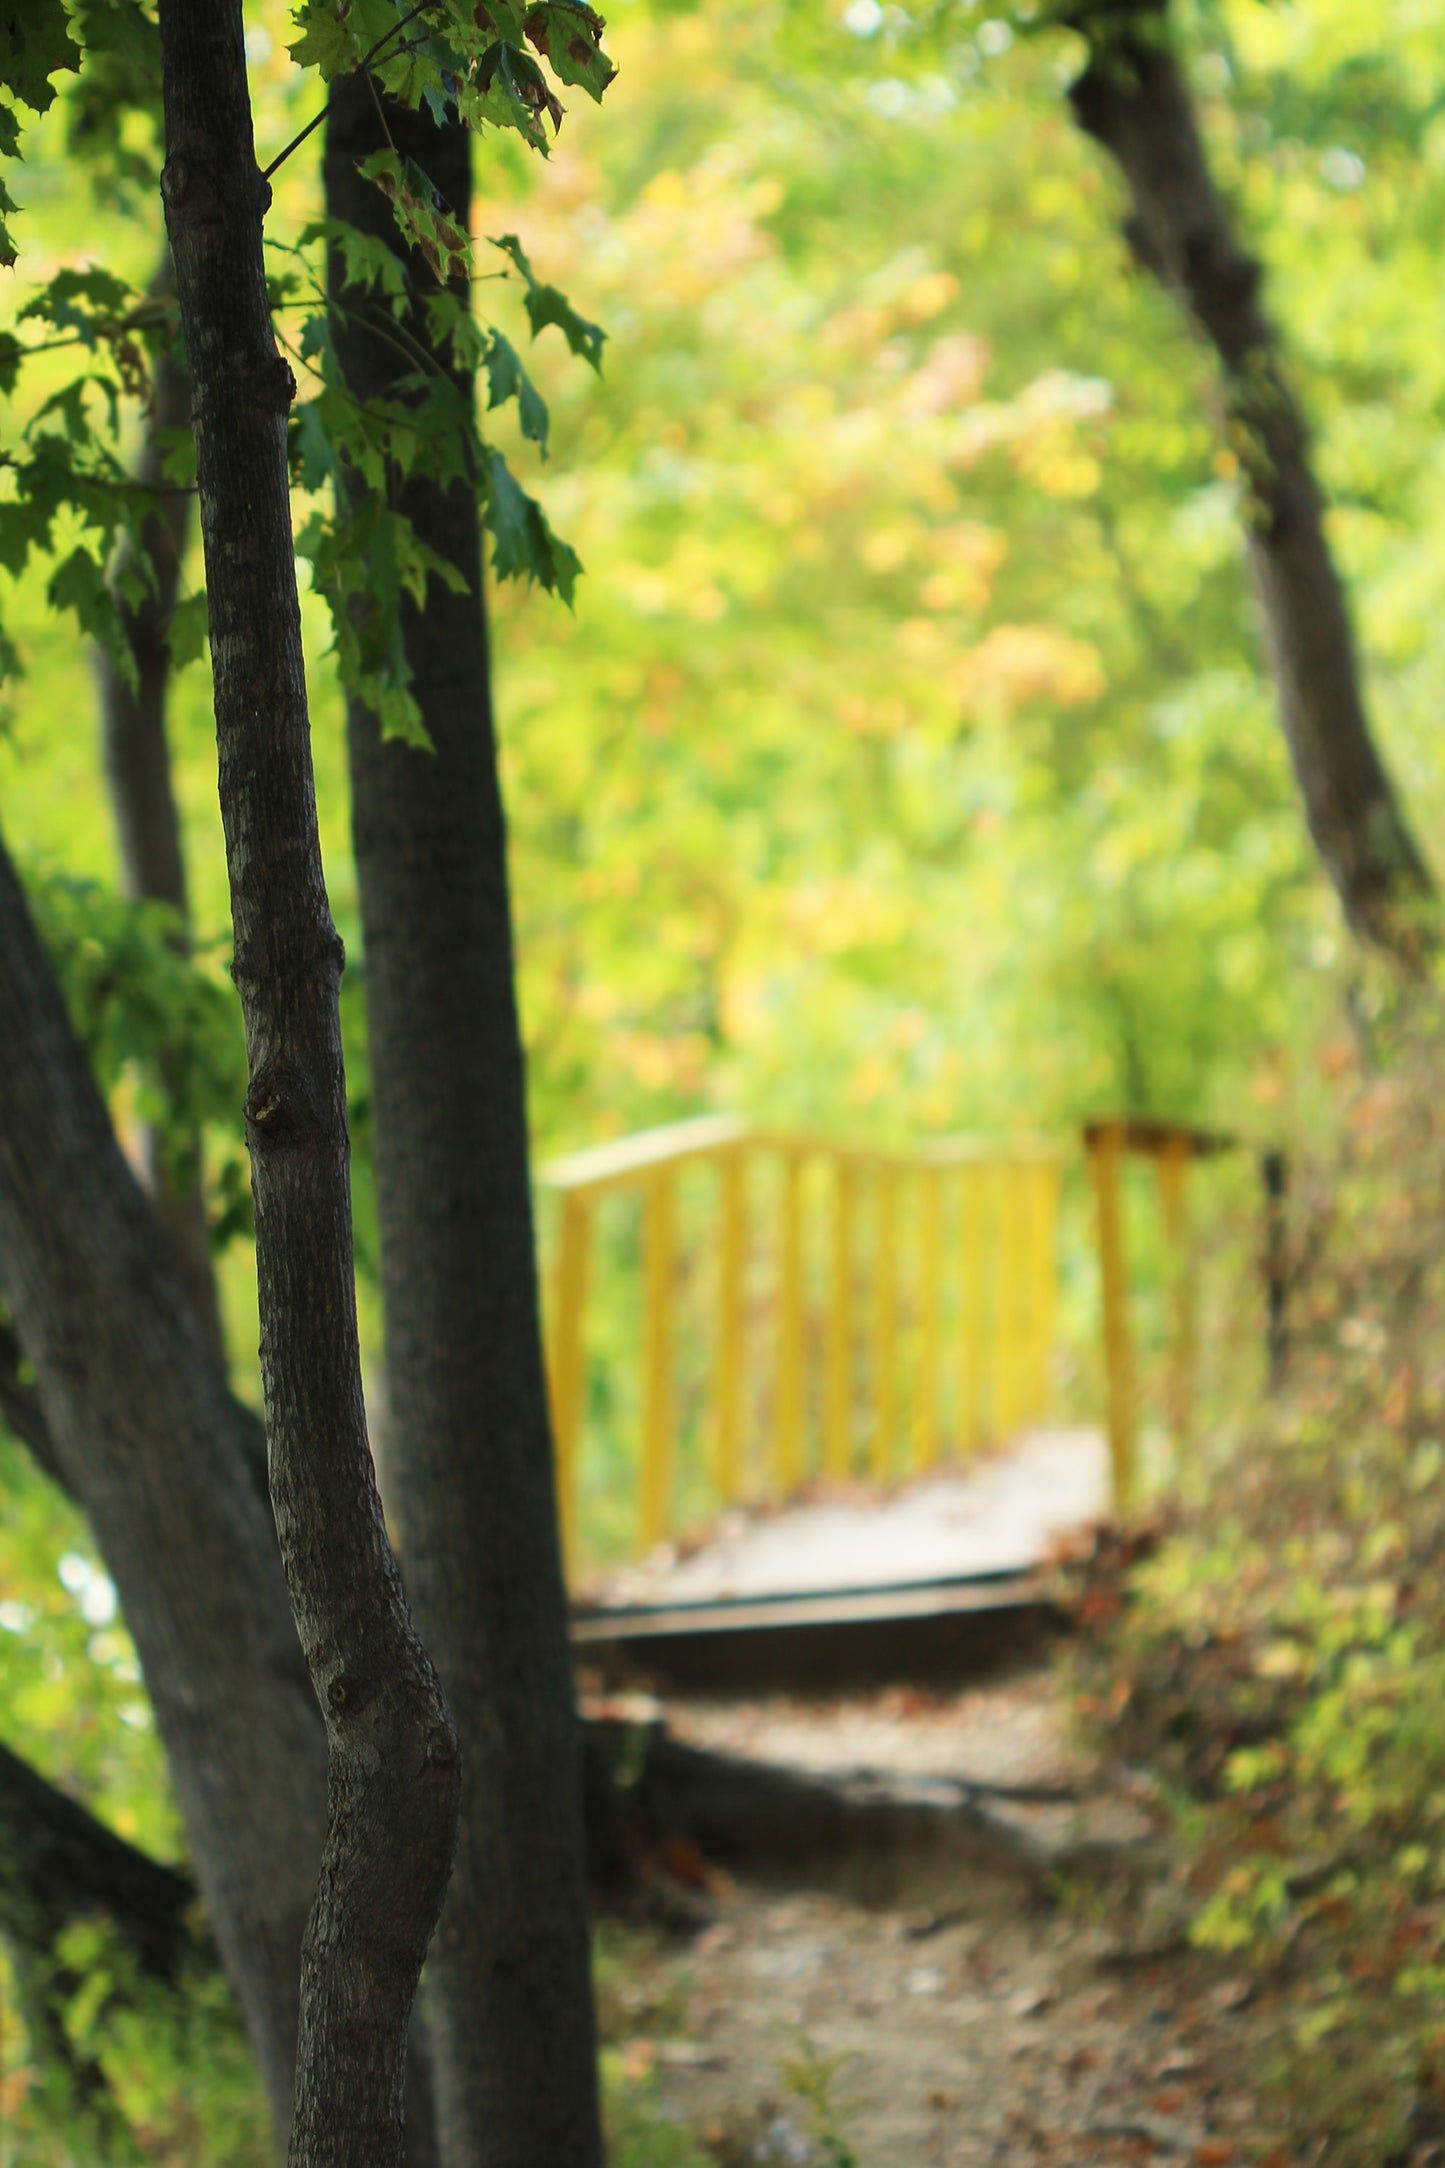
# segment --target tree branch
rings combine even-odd
[[[1325,501],[1312,470],[1308,431],[1286,379],[1278,338],[1260,305],[1261,266],[1240,244],[1211,176],[1189,92],[1170,43],[1167,0],[1079,0],[1059,17],[1087,41],[1090,60],[1069,91],[1076,120],[1116,160],[1131,193],[1125,235],[1137,260],[1179,301],[1219,358],[1225,424],[1248,488],[1246,541],[1280,702],[1281,718],[1314,841],[1353,930],[1416,968],[1438,940],[1436,891],[1370,735],[1346,600],[1324,533]]]

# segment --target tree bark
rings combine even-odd
[[[365,943],[387,1363],[392,1418],[387,1447],[408,1589],[449,1693],[469,1760],[457,1868],[427,1972],[443,2158],[458,2168],[590,2168],[601,2161],[577,1745],[537,1297],[522,1058],[515,997],[504,822],[497,776],[477,503],[468,489],[410,482],[399,499],[422,539],[465,574],[469,592],[455,596],[433,581],[423,610],[403,609],[405,647],[432,752],[381,738],[375,715],[348,704],[355,851]],[[403,250],[388,204],[355,164],[386,140],[376,100],[363,81],[334,86],[324,155],[328,212]],[[385,125],[401,153],[418,159],[465,232],[471,198],[466,133],[389,105]],[[412,362],[366,327],[364,297],[342,291],[342,267],[333,257],[330,291],[352,314],[332,327],[348,387],[363,400],[389,393]],[[431,277],[415,254],[407,262],[418,288]],[[427,342],[419,307],[409,330]]]
[[[1308,431],[1285,377],[1278,339],[1259,302],[1261,267],[1241,246],[1210,174],[1188,88],[1169,42],[1167,0],[1078,0],[1060,15],[1088,44],[1090,60],[1069,91],[1077,122],[1117,160],[1133,206],[1125,231],[1136,257],[1184,307],[1218,356],[1229,439],[1239,455],[1248,491],[1247,545],[1285,732],[1313,840],[1354,931],[1414,966],[1439,940],[1434,886],[1370,735],[1346,599],[1324,535],[1325,502],[1311,466]]]
[[[119,1147],[7,856],[0,847],[0,1279],[16,1339],[32,1363],[45,1440],[62,1480],[86,1510],[135,1640],[216,1939],[235,1986],[279,2129],[288,2127],[297,2009],[296,1963],[324,1826],[324,1773],[313,1697],[299,1655],[269,1517],[248,1463],[250,1429],[207,1355],[157,1222]]]
[[[58,1459],[45,1415],[35,1388],[24,1376],[24,1358],[18,1341],[8,1322],[0,1321],[0,1417],[15,1437],[25,1445],[44,1473],[63,1488],[68,1486]]]
[[[1,843],[0,850],[0,1196],[0,1292],[12,1317],[0,1330],[0,1414],[46,1472],[86,1513],[136,1642],[212,1929],[242,2011],[282,2147],[290,2129],[299,1998],[299,1955],[325,1828],[325,1767],[320,1717],[295,1637],[267,1493],[265,1433],[255,1414],[232,1396],[206,1354],[157,1221],[123,1157]],[[437,2157],[427,2044],[414,2030],[408,2067],[407,2168],[433,2168]],[[21,1327],[37,1380],[21,1378]]]
[[[262,1368],[273,1506],[297,1627],[327,1728],[329,1814],[320,1880],[303,1947],[296,2097],[289,2156],[297,2168],[389,2168],[401,2159],[406,2033],[419,1973],[452,1868],[460,1778],[456,1737],[441,1689],[406,1608],[377,1497],[365,1426],[357,1335],[338,985],[343,955],[329,915],[318,841],[288,493],[285,424],[295,382],[275,348],[265,285],[261,222],[270,196],[255,163],[239,0],[162,0],[160,18],[167,155],[162,184],[188,354],[211,625],[221,800],[250,1079],[245,1113],[256,1215]]]
[[[105,765],[120,847],[124,890],[132,899],[162,901],[176,910],[182,929],[188,929],[188,904],[181,831],[172,788],[165,711],[171,670],[167,634],[177,598],[190,517],[190,497],[172,488],[142,527],[139,550],[153,568],[154,588],[137,606],[119,602],[138,681],[132,688],[103,647],[97,653]],[[199,1138],[189,1144],[185,1179],[177,1185],[167,1168],[156,1131],[148,1125],[143,1134],[147,1182],[209,1351],[224,1369],[224,1342],[206,1220]],[[178,356],[163,346],[153,371],[153,405],[134,479],[147,489],[166,490],[162,433],[187,427],[190,417],[190,381]],[[157,303],[174,289],[168,253],[149,291]],[[118,596],[131,554],[123,544],[111,577]]]

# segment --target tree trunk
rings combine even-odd
[[[304,1942],[291,2161],[299,2168],[390,2168],[402,2157],[404,2047],[418,1976],[452,1868],[460,1779],[456,1737],[436,1675],[409,1617],[384,1526],[366,1436],[357,1336],[338,984],[343,957],[329,914],[318,841],[288,493],[285,428],[295,383],[275,348],[265,285],[261,222],[270,194],[255,165],[240,0],[162,0],[160,18],[167,157],[162,182],[190,370],[212,639],[221,801],[250,1078],[246,1114],[256,1216],[262,1369],[273,1505],[298,1631],[328,1731],[329,1817],[320,1881]]]
[[[69,1920],[103,1910],[114,1921],[146,1975],[170,1984],[177,1980],[185,1954],[195,1943],[186,1919],[198,1892],[186,1876],[151,1859],[111,1831],[12,1752],[0,1744],[0,1927],[11,1941],[41,1959],[50,1959],[56,1939]]]
[[[34,1368],[45,1441],[65,1484],[85,1508],[134,1636],[214,1932],[239,1998],[279,2128],[288,2126],[297,2011],[297,1956],[325,1823],[323,1765],[313,1697],[299,1655],[269,1517],[248,1463],[248,1427],[207,1355],[156,1221],[120,1150],[7,856],[0,850],[0,1283],[17,1338]]]
[[[166,702],[171,670],[166,637],[177,597],[190,517],[189,495],[172,489],[142,528],[141,550],[153,569],[155,587],[138,606],[119,602],[138,677],[134,688],[122,677],[105,648],[97,651],[105,764],[119,840],[125,893],[136,900],[157,900],[172,906],[185,929],[189,917],[181,833],[172,787],[166,728]],[[191,1141],[184,1180],[177,1185],[166,1166],[156,1131],[147,1125],[144,1144],[148,1185],[209,1350],[224,1369],[224,1342],[207,1230],[199,1138]],[[190,420],[190,386],[184,366],[170,350],[162,347],[154,369],[152,410],[134,478],[148,489],[165,489],[163,432],[184,428]],[[171,292],[173,282],[168,254],[150,290],[157,302]],[[117,593],[128,563],[124,545],[111,574]]]
[[[1247,543],[1286,735],[1312,836],[1354,931],[1414,965],[1437,940],[1434,888],[1369,733],[1346,600],[1324,534],[1324,501],[1310,464],[1308,432],[1285,377],[1277,338],[1259,303],[1260,265],[1240,247],[1209,172],[1189,92],[1169,42],[1167,0],[1082,0],[1060,16],[1088,42],[1090,61],[1069,92],[1077,121],[1118,161],[1133,205],[1125,233],[1138,259],[1184,306],[1219,356],[1229,440],[1239,454],[1248,491]]]
[[[349,704],[354,840],[365,943],[391,1426],[388,1447],[407,1583],[420,1625],[444,1675],[469,1760],[456,1874],[427,1971],[443,2159],[459,2168],[590,2168],[601,2161],[576,1734],[538,1312],[521,1047],[515,999],[504,824],[496,769],[477,507],[469,491],[411,482],[399,499],[423,540],[466,575],[469,593],[454,596],[433,581],[423,610],[404,609],[405,645],[433,753],[381,738],[375,716]],[[375,99],[363,81],[334,86],[324,155],[328,212],[403,249],[386,200],[356,174],[356,161],[386,141]],[[391,106],[385,124],[401,153],[417,158],[466,231],[470,192],[468,136]],[[333,327],[348,386],[362,399],[388,392],[410,363],[393,342],[367,333],[363,297],[347,293],[350,325]],[[431,276],[415,255],[408,268],[421,287]],[[341,299],[341,265],[332,260],[332,294]],[[420,308],[410,330],[426,340]]]

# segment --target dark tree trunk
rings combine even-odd
[[[128,1845],[14,1754],[0,1745],[0,1931],[7,1944],[32,2058],[66,2086],[74,2106],[89,2115],[92,2138],[105,2157],[132,2158],[134,2143],[97,2058],[72,2043],[65,2014],[82,1981],[59,1955],[58,1940],[69,1921],[104,1912],[121,1932],[145,1977],[179,1989],[183,1962],[199,1945],[186,1918],[197,1893],[191,1881]]]
[[[452,1868],[460,1778],[456,1738],[440,1687],[407,1610],[381,1514],[366,1435],[358,1353],[338,984],[342,960],[325,893],[317,830],[288,493],[285,428],[294,382],[275,348],[264,275],[261,222],[270,194],[255,165],[240,0],[162,0],[160,14],[167,157],[162,180],[190,371],[213,655],[221,801],[250,1075],[246,1114],[256,1215],[262,1368],[273,1506],[297,1627],[328,1732],[329,1817],[319,1885],[304,1944],[291,2162],[310,2168],[389,2168],[401,2159],[406,2034],[418,1976]]]
[[[0,1744],[0,1927],[12,1943],[48,1958],[61,1929],[72,1919],[103,1911],[113,1920],[147,1975],[172,1984],[194,1939],[185,1918],[198,1893],[188,1877],[155,1861],[126,1842],[4,1746]]]
[[[0,1319],[0,1418],[16,1438],[25,1445],[44,1472],[63,1488],[68,1487],[35,1386],[24,1377],[24,1358],[18,1341],[9,1324]],[[0,1284],[3,1284],[3,1265],[0,1265]]]
[[[315,1886],[325,1822],[325,1771],[320,1717],[295,1637],[267,1493],[264,1429],[252,1411],[233,1398],[203,1349],[170,1252],[120,1150],[1,844],[0,848],[0,1128],[0,1293],[13,1317],[0,1328],[0,1414],[50,1477],[86,1512],[136,1641],[215,1938],[237,1995],[283,2147],[293,2098],[301,1935]],[[436,2148],[427,2047],[415,2036],[408,2068],[407,2168],[434,2168]],[[21,1325],[35,1354],[36,1383],[21,1379]],[[23,1132],[24,1157],[4,1146]]]
[[[137,685],[126,683],[105,648],[97,652],[105,764],[120,846],[125,893],[134,899],[157,900],[173,906],[184,930],[189,917],[181,833],[172,787],[166,728],[166,705],[171,666],[166,637],[176,602],[190,518],[190,499],[182,490],[171,490],[143,527],[139,547],[154,571],[154,588],[136,607],[120,602],[128,641],[136,665]],[[207,1231],[199,1138],[191,1142],[183,1181],[172,1180],[155,1131],[148,1127],[144,1137],[148,1185],[209,1350],[224,1368],[224,1342]],[[191,388],[183,364],[164,347],[154,368],[153,405],[135,479],[149,489],[166,490],[163,434],[189,425]],[[168,254],[150,292],[159,301],[173,290]],[[118,592],[129,562],[124,547],[111,573]]]
[[[468,1759],[458,1865],[427,1973],[443,2157],[458,2168],[590,2168],[601,2160],[576,1735],[538,1314],[522,1061],[514,987],[504,825],[496,771],[477,508],[468,490],[410,483],[399,500],[425,542],[466,575],[469,593],[454,596],[433,581],[424,610],[404,612],[405,644],[433,753],[381,739],[375,716],[354,702],[349,709],[354,837],[365,943],[391,1426],[387,1445],[408,1589],[449,1691]],[[356,174],[356,161],[385,141],[375,100],[364,83],[345,81],[333,89],[325,156],[327,212],[402,248],[386,201]],[[470,194],[468,137],[391,107],[386,123],[401,152],[418,158],[465,231]],[[361,296],[336,345],[349,385],[363,399],[388,391],[409,364],[391,341],[367,333]]]
[[[1125,233],[1138,259],[1185,307],[1218,356],[1230,441],[1239,453],[1248,488],[1247,543],[1286,735],[1312,836],[1354,931],[1414,964],[1437,939],[1434,888],[1369,733],[1346,600],[1323,533],[1324,501],[1312,470],[1307,429],[1284,375],[1278,340],[1259,303],[1260,266],[1240,245],[1211,178],[1188,88],[1169,43],[1167,0],[1076,0],[1061,17],[1089,43],[1089,63],[1070,89],[1076,119],[1118,161],[1133,206]]]
[[[296,1960],[324,1824],[323,1764],[313,1699],[299,1655],[268,1515],[248,1464],[254,1420],[237,1409],[206,1352],[153,1214],[122,1155],[9,862],[0,848],[0,1283],[17,1340],[36,1371],[32,1409],[58,1473],[86,1511],[134,1635],[215,1936],[235,1985],[279,2126],[288,2122],[297,2011]]]

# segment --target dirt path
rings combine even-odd
[[[1033,1431],[959,1466],[916,1478],[890,1493],[817,1484],[806,1497],[781,1508],[731,1513],[683,1554],[668,1546],[610,1575],[590,1592],[593,1600],[620,1606],[721,1600],[788,1592],[869,1588],[964,1576],[1026,1571],[1039,1566],[1059,1538],[1106,1513],[1109,1491],[1107,1446],[1100,1432],[1077,1428]]]
[[[1120,1879],[1060,1902],[1009,1877],[962,1871],[947,1888],[927,1887],[926,1907],[866,1910],[837,1890],[785,1891],[708,1875],[711,1921],[689,1939],[649,1940],[632,1953],[607,2018],[631,2074],[652,2073],[664,2109],[704,2136],[720,2162],[822,2162],[805,2103],[790,2090],[780,2066],[801,2054],[837,2066],[828,2090],[860,2168],[951,2168],[1009,2160],[1055,2164],[1178,2161],[1205,2168],[1263,2159],[1281,2168],[1293,2157],[1265,2131],[1240,2071],[1244,2038],[1261,2019],[1243,1985],[1189,1951],[1147,1958],[1169,1903]],[[947,1697],[894,1691],[850,1700],[670,1704],[669,1723],[683,1738],[819,1771],[868,1768],[909,1776],[962,1776],[996,1786],[1009,1811],[1064,1841],[1092,1831],[1127,1843],[1150,1819],[1064,1738],[1060,1689],[1046,1669]]]

